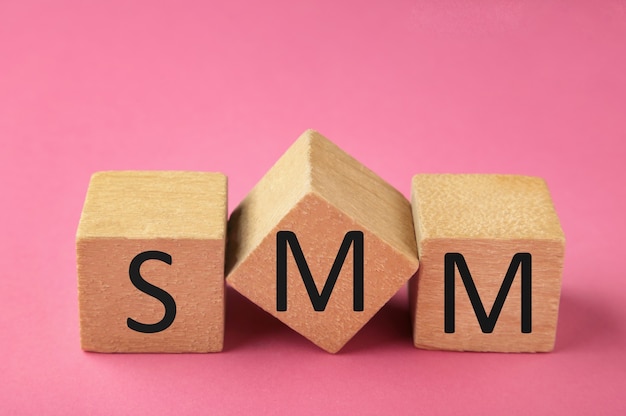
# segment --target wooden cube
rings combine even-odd
[[[218,173],[163,172],[103,172],[92,175],[77,233],[77,259],[81,336],[81,345],[84,350],[102,352],[220,352],[223,346],[225,285],[224,278],[225,240],[227,209],[227,178]]]
[[[412,186],[412,206],[419,253],[420,269],[409,285],[415,347],[428,349],[507,352],[536,352],[553,350],[555,340],[565,241],[561,227],[545,182],[539,178],[509,175],[483,175],[424,174],[414,176]]]
[[[418,269],[417,253],[409,202],[403,195],[318,133],[310,130],[298,139],[251,191],[233,213],[228,223],[227,282],[243,295],[326,351],[337,352],[405,283]]]

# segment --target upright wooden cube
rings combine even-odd
[[[224,284],[225,238],[227,211],[227,178],[219,173],[164,172],[103,172],[94,174],[90,183],[77,233],[77,259],[81,336],[81,345],[84,350],[102,352],[215,352],[222,350],[224,327]]]
[[[382,307],[418,269],[417,253],[409,202],[395,189],[318,133],[310,130],[302,135],[251,191],[233,213],[228,223],[227,283],[262,308],[325,350],[335,353]]]
[[[553,350],[555,340],[565,240],[547,188],[543,179],[510,175],[432,175],[415,175],[412,185],[412,207],[419,252],[420,270],[410,283],[410,295],[415,347],[430,349],[507,352],[536,352]]]

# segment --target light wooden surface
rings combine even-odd
[[[311,130],[304,132],[251,191],[233,213],[228,223],[227,283],[262,308],[325,350],[333,353],[339,351],[356,333],[398,290],[415,272],[418,266],[416,245],[409,202],[396,190],[317,132]],[[353,311],[352,248],[347,256],[325,311],[314,311],[291,251],[288,251],[287,311],[279,312],[276,306],[276,235],[277,231],[294,231],[297,236],[319,292],[328,276],[345,234],[349,231],[364,231],[364,312]]]
[[[513,352],[536,352],[553,350],[555,340],[565,242],[563,233],[545,182],[539,178],[510,175],[483,175],[424,174],[414,176],[412,186],[412,206],[419,253],[420,269],[409,285],[415,347],[430,349]],[[489,314],[513,256],[517,253],[526,252],[532,255],[532,333],[521,333],[521,278],[518,270],[493,332],[488,334],[482,332],[459,273],[455,270],[456,327],[454,333],[444,333],[444,255],[451,252],[461,253],[465,259],[485,309]]]
[[[224,267],[227,206],[227,178],[217,173],[167,172],[103,172],[92,175],[77,233],[77,257],[81,338],[83,350],[102,352],[205,352],[220,351],[223,345],[224,323]],[[176,316],[170,327],[160,332],[148,334],[131,330],[127,325],[127,317],[148,324],[160,321],[164,315],[164,306],[159,300],[140,291],[130,281],[129,264],[138,253],[151,250],[162,251],[172,256],[172,265],[156,260],[148,260],[141,266],[140,273],[145,280],[169,293],[176,302]]]

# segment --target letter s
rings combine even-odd
[[[140,267],[145,261],[153,259],[162,261],[170,265],[172,264],[172,258],[169,254],[159,251],[145,251],[134,257],[130,264],[129,271],[130,279],[134,286],[141,291],[159,300],[165,306],[165,314],[161,321],[153,324],[146,324],[138,322],[128,317],[127,324],[129,328],[135,331],[145,333],[154,333],[162,331],[166,329],[173,323],[176,313],[176,305],[174,299],[169,293],[158,287],[144,280],[140,273]]]

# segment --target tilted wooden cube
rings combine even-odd
[[[227,282],[243,295],[325,350],[336,353],[390,299],[417,270],[418,262],[409,201],[396,190],[317,132],[307,131],[300,137],[251,191],[233,213],[228,223]]]
[[[560,295],[565,239],[548,190],[543,179],[511,175],[451,175],[426,174],[414,176],[412,186],[412,206],[419,253],[420,269],[409,285],[415,347],[430,349],[507,352],[531,352],[550,351],[554,348]]]
[[[227,178],[218,173],[163,172],[104,172],[94,174],[90,183],[77,233],[77,259],[81,336],[81,345],[84,350],[102,352],[214,352],[222,350],[224,329],[224,272],[227,207]]]

